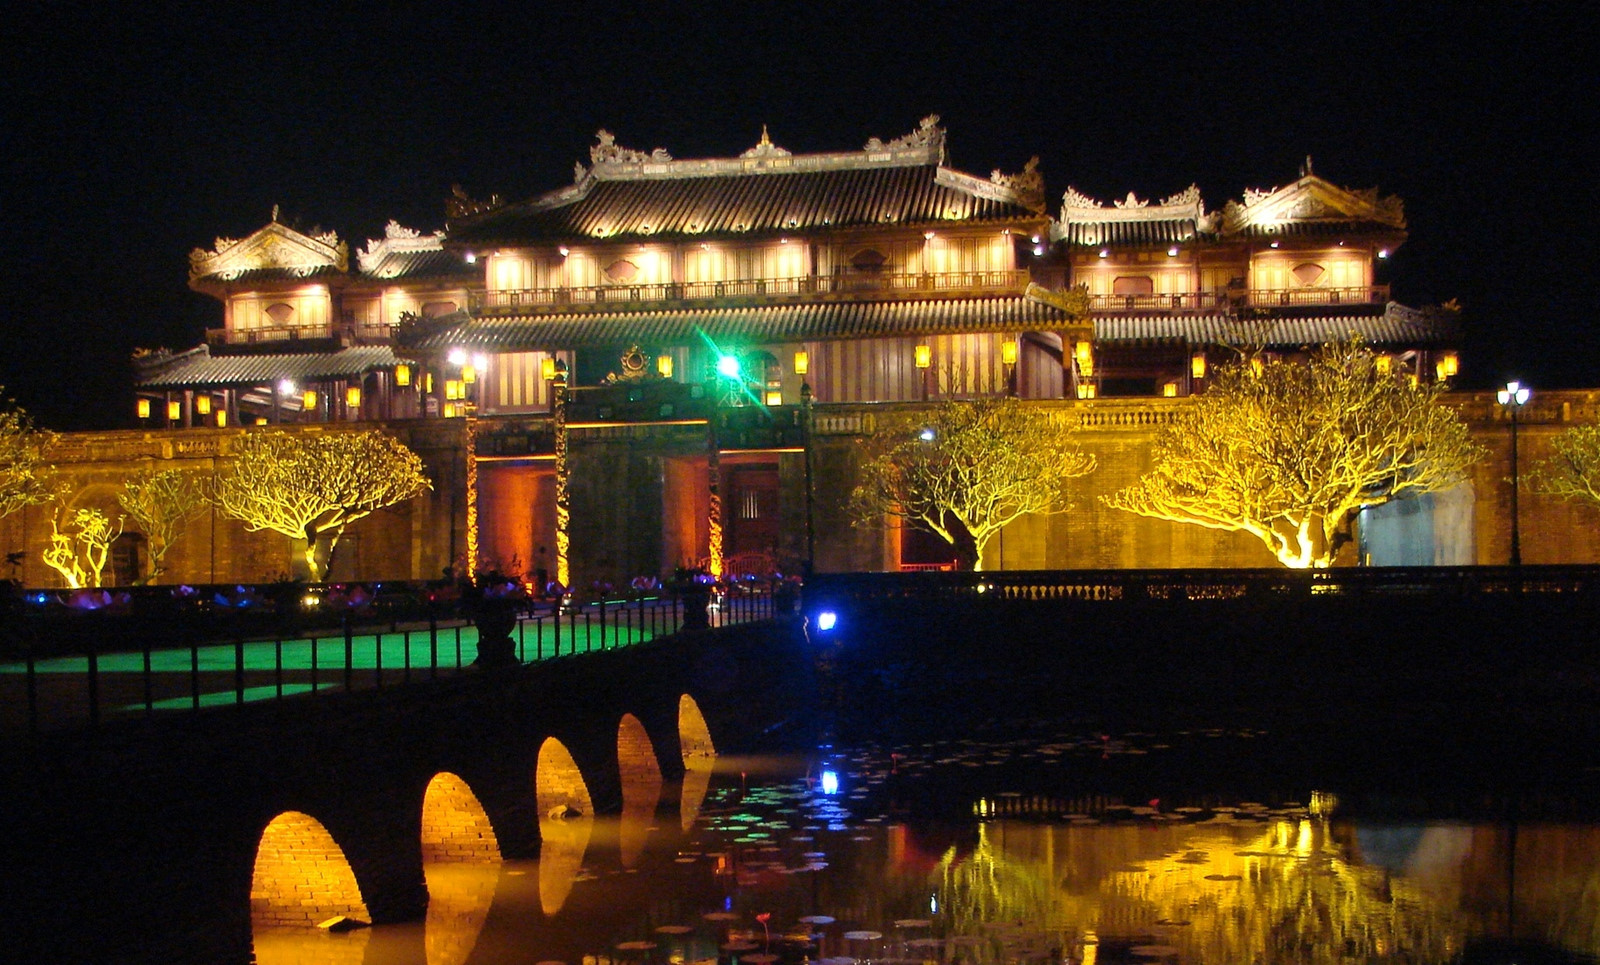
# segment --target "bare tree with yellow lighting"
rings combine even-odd
[[[1251,358],[1216,368],[1213,384],[1155,435],[1154,468],[1135,484],[1101,499],[1113,507],[1150,517],[1249,534],[1261,540],[1281,563],[1292,568],[1328,567],[1349,538],[1356,512],[1398,498],[1453,488],[1484,454],[1455,411],[1439,403],[1445,385],[1420,381],[1355,339],[1322,346],[1305,361]]]
[[[307,576],[313,581],[322,581],[346,526],[376,511],[408,500],[431,488],[416,454],[394,438],[377,431],[310,433],[275,430],[245,433],[234,442],[232,467],[217,477],[213,499],[223,513],[243,521],[249,531],[271,530],[285,535],[301,544]]]
[[[1071,429],[1044,412],[1032,410],[1014,398],[944,402],[923,421],[897,422],[880,429],[865,441],[871,455],[850,498],[849,512],[857,525],[874,525],[886,517],[899,519],[905,525],[937,535],[953,547],[959,565],[966,570],[980,570],[983,550],[991,538],[1008,524],[1024,516],[1060,514],[1071,508],[1065,484],[1094,470],[1095,458],[1079,450]]]
[[[1527,475],[1527,483],[1533,491],[1583,503],[1600,509],[1600,425],[1573,426],[1553,438],[1551,444],[1556,454],[1539,461]]]
[[[154,582],[164,571],[164,557],[188,522],[205,510],[209,504],[203,478],[197,472],[170,469],[140,472],[127,480],[117,498],[124,510],[147,539],[150,571],[141,582]]]
[[[41,555],[42,561],[60,574],[70,589],[101,587],[113,542],[123,533],[123,516],[113,523],[106,513],[98,509],[85,507],[74,510],[68,518],[68,529],[64,532],[56,517],[52,516],[51,545]]]
[[[7,400],[0,400],[0,518],[30,504],[44,503],[55,494],[45,480],[47,467],[46,454],[57,438],[54,433],[36,427],[26,411]]]

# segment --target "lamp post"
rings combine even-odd
[[[1497,392],[1497,402],[1508,410],[1510,418],[1510,431],[1511,441],[1510,462],[1512,486],[1511,493],[1511,534],[1510,565],[1521,566],[1519,520],[1519,481],[1517,427],[1519,410],[1528,402],[1532,392],[1515,380]]]
[[[803,577],[809,579],[814,570],[814,537],[815,533],[813,508],[814,502],[813,473],[813,391],[809,383],[803,380],[800,391],[804,456],[805,514],[805,532],[806,550]]]

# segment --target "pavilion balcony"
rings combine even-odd
[[[1089,310],[1102,313],[1147,313],[1224,311],[1234,308],[1315,307],[1369,305],[1381,305],[1389,302],[1390,290],[1387,284],[1339,288],[1309,287],[1290,289],[1227,289],[1205,292],[1142,293],[1138,294],[1093,294],[1089,296]]]
[[[485,315],[512,314],[571,307],[708,301],[720,299],[797,300],[813,298],[877,296],[894,297],[1020,293],[1032,277],[1026,269],[927,273],[851,272],[844,274],[779,278],[637,284],[617,284],[601,286],[495,290],[473,295],[472,313]]]

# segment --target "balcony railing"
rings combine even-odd
[[[834,275],[713,281],[633,284],[489,291],[473,297],[473,311],[489,314],[514,313],[538,308],[706,300],[729,298],[800,298],[810,296],[875,294],[938,294],[1022,292],[1031,277],[1025,269],[926,273],[852,272]]]
[[[259,344],[333,339],[338,338],[362,343],[387,342],[392,336],[393,326],[386,324],[371,325],[347,322],[336,325],[300,326],[276,326],[229,330],[224,328],[206,330],[206,339],[209,344]]]
[[[1271,308],[1276,307],[1384,304],[1390,300],[1390,289],[1388,285],[1370,285],[1366,286],[1335,288],[1312,287],[1289,289],[1259,289],[1248,291],[1245,296],[1245,304],[1251,307]]]
[[[1334,288],[1314,287],[1288,289],[1226,289],[1208,292],[1192,292],[1121,294],[1093,294],[1089,296],[1089,309],[1098,312],[1140,312],[1219,311],[1242,306],[1262,308],[1385,304],[1390,298],[1390,290],[1387,285]]]

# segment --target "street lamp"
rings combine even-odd
[[[1515,380],[1497,392],[1498,403],[1509,411],[1511,432],[1511,444],[1510,463],[1512,484],[1511,497],[1511,536],[1510,565],[1521,566],[1518,499],[1519,493],[1518,448],[1517,437],[1518,413],[1531,397],[1531,391]]]

